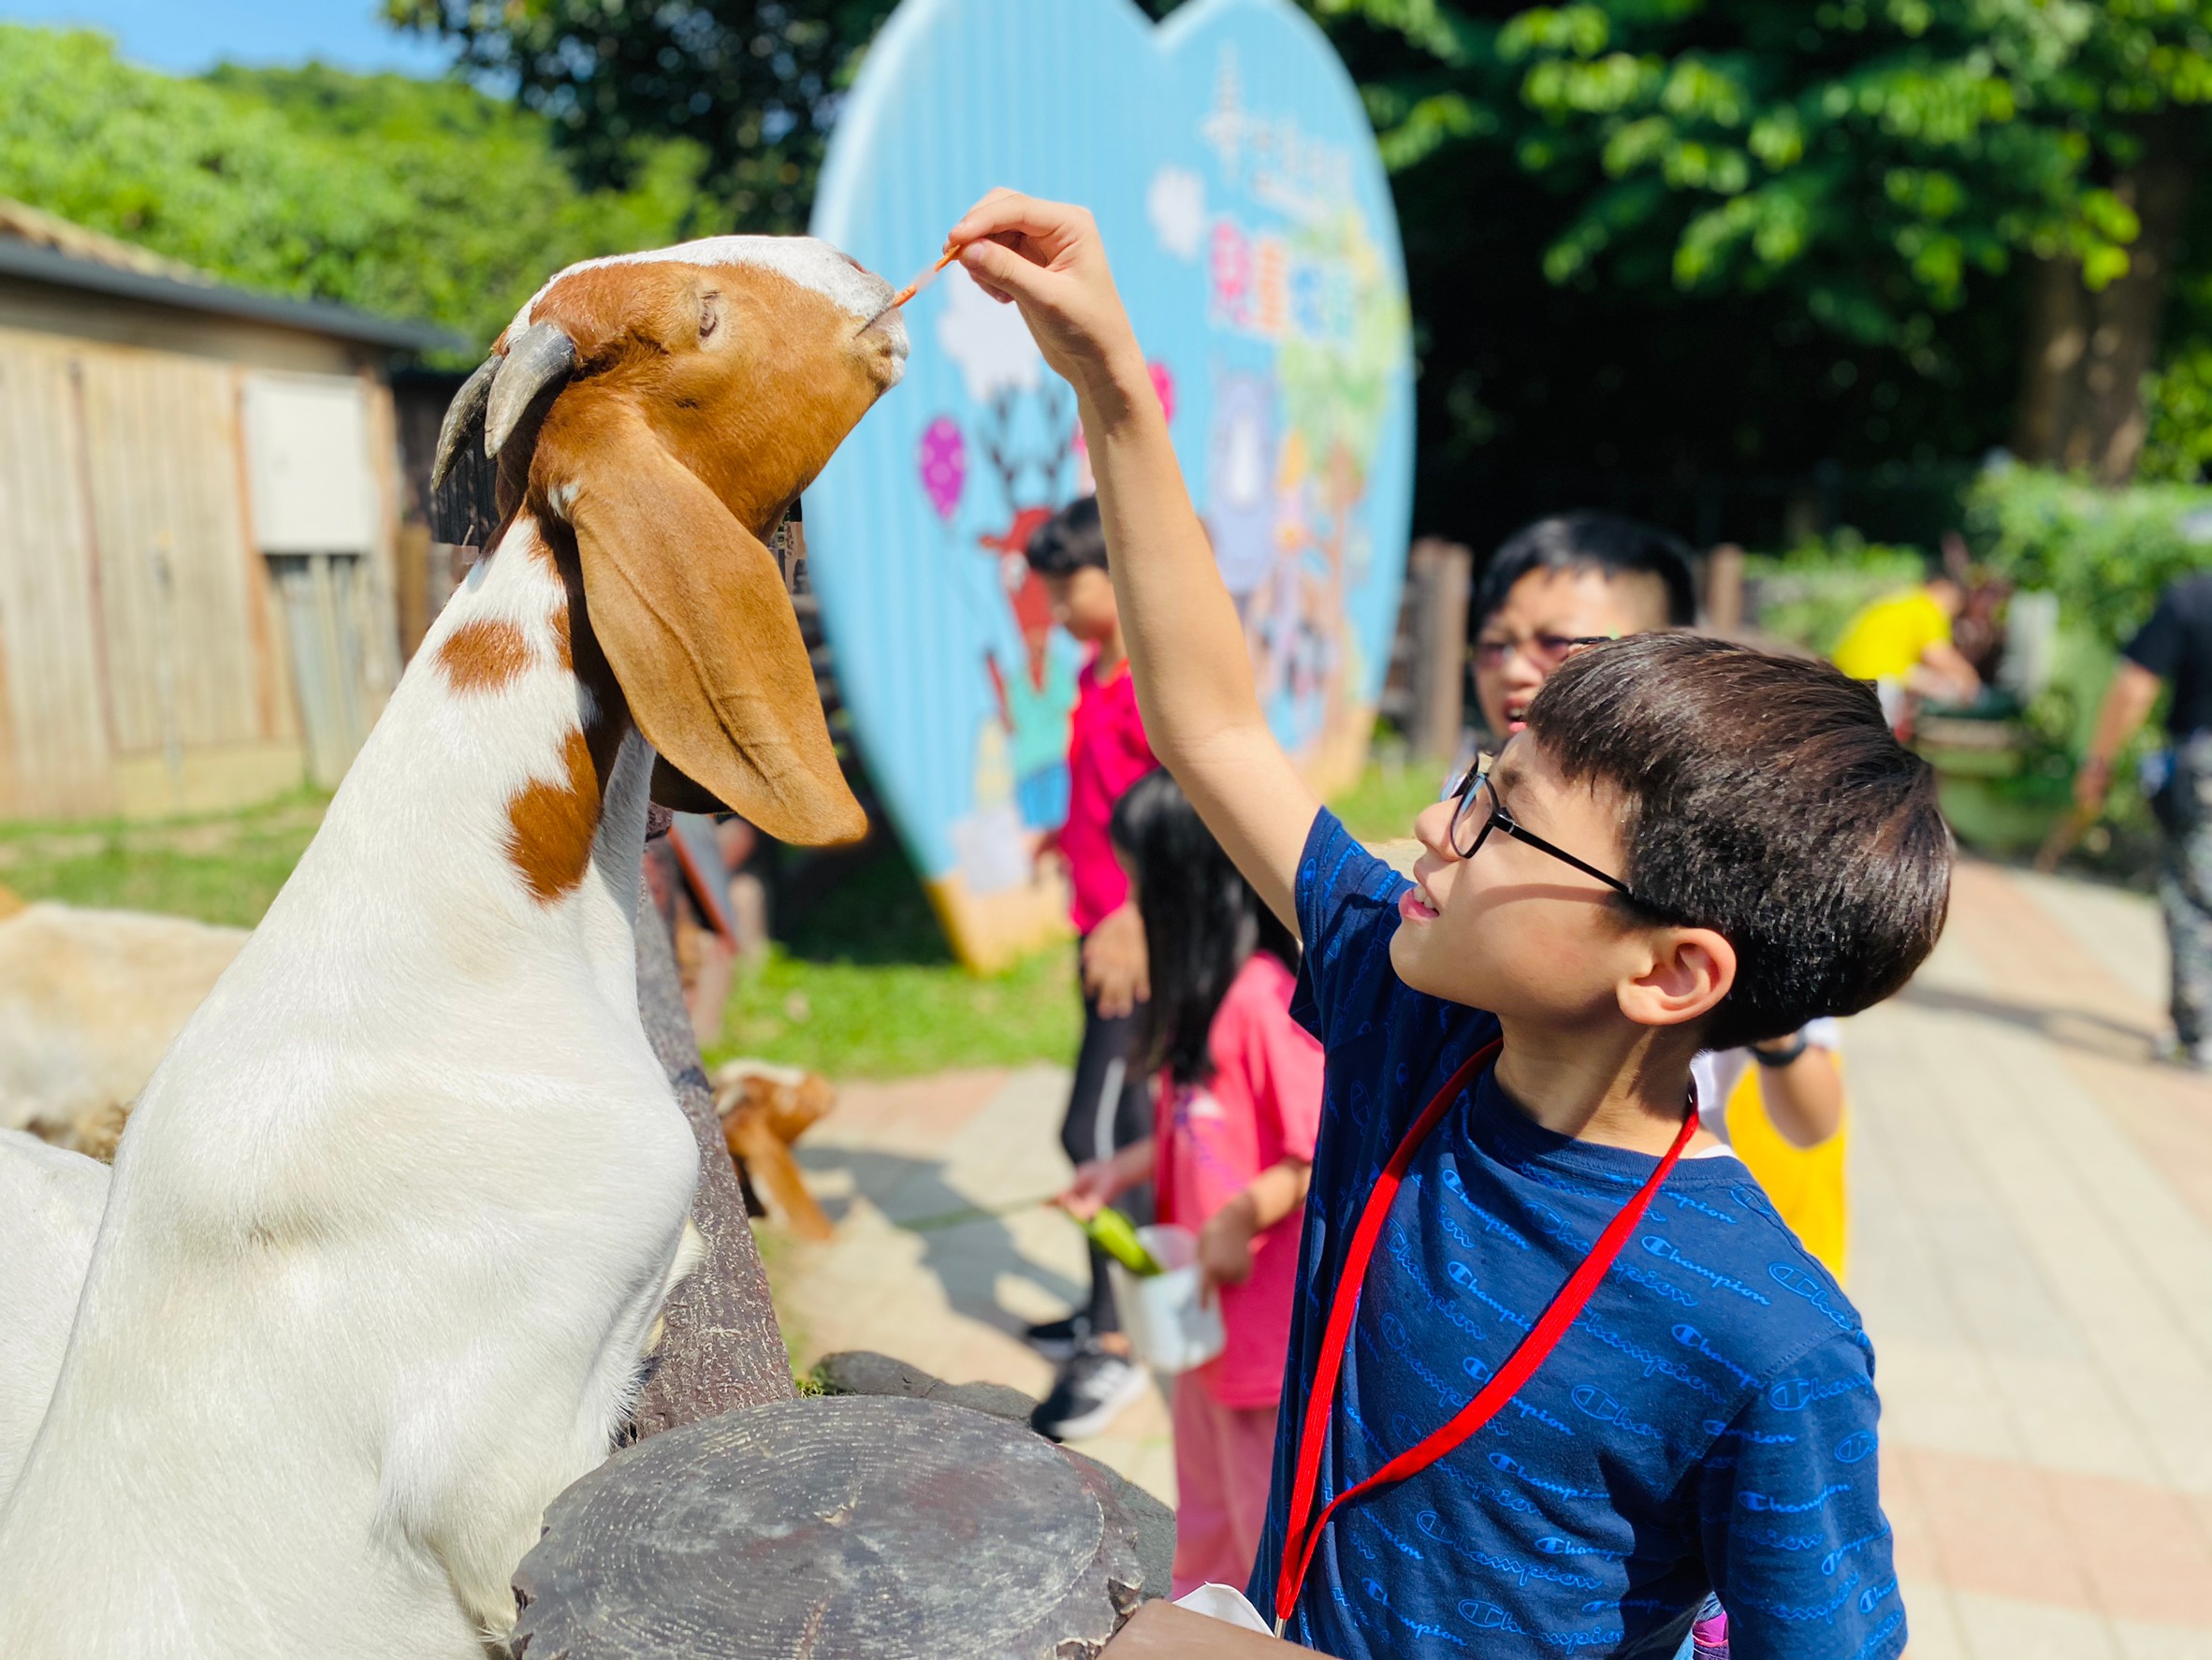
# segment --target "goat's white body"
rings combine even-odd
[[[130,1121],[51,1406],[0,1521],[0,1653],[14,1660],[88,1656],[480,1656],[480,1634],[513,1620],[508,1580],[554,1494],[604,1459],[680,1252],[697,1170],[695,1144],[644,1034],[635,1003],[633,931],[651,751],[633,734],[613,766],[590,866],[580,885],[548,903],[532,897],[508,854],[508,802],[532,779],[564,785],[563,742],[592,711],[576,679],[557,664],[552,625],[565,597],[526,515],[444,609],[267,918],[160,1063]],[[442,640],[474,618],[514,622],[535,647],[531,667],[498,689],[456,692],[437,662]]]
[[[6,1267],[0,1274],[0,1503],[4,1503],[45,1413],[70,1330],[109,1187],[108,1168],[80,1154],[54,1147],[22,1131],[0,1129],[0,1218],[5,1218]]]

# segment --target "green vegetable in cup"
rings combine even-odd
[[[1134,1226],[1124,1213],[1106,1205],[1082,1225],[1086,1235],[1091,1241],[1138,1276],[1148,1277],[1161,1274],[1162,1268],[1140,1239]]]

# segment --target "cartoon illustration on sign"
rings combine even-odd
[[[1387,184],[1355,90],[1320,33],[1286,0],[1196,0],[1156,29],[1128,0],[907,0],[884,28],[845,108],[818,194],[813,230],[877,269],[908,269],[977,196],[999,182],[1086,204],[1098,216],[1225,582],[1235,599],[1270,724],[1323,791],[1348,781],[1361,763],[1395,620],[1410,505],[1412,370],[1404,283]],[[987,968],[1065,930],[1065,890],[1039,849],[1066,812],[1066,733],[1081,659],[1024,556],[1036,527],[1091,485],[1073,395],[1044,362],[1015,311],[989,299],[956,266],[909,307],[915,350],[905,386],[847,445],[807,496],[813,576],[861,754],[960,954]]]

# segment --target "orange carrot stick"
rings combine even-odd
[[[959,249],[949,244],[939,259],[896,293],[890,301],[890,309],[900,307],[910,302],[956,258]]]

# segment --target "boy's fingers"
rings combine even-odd
[[[986,195],[953,227],[949,240],[961,245],[1011,232],[1053,244],[1052,251],[1083,229],[1090,217],[1084,210],[1067,204],[1044,200],[1000,188]]]
[[[968,243],[962,250],[958,260],[983,290],[1002,299],[1033,299],[1039,298],[1037,280],[1044,274],[1042,266],[996,240],[986,239]]]

